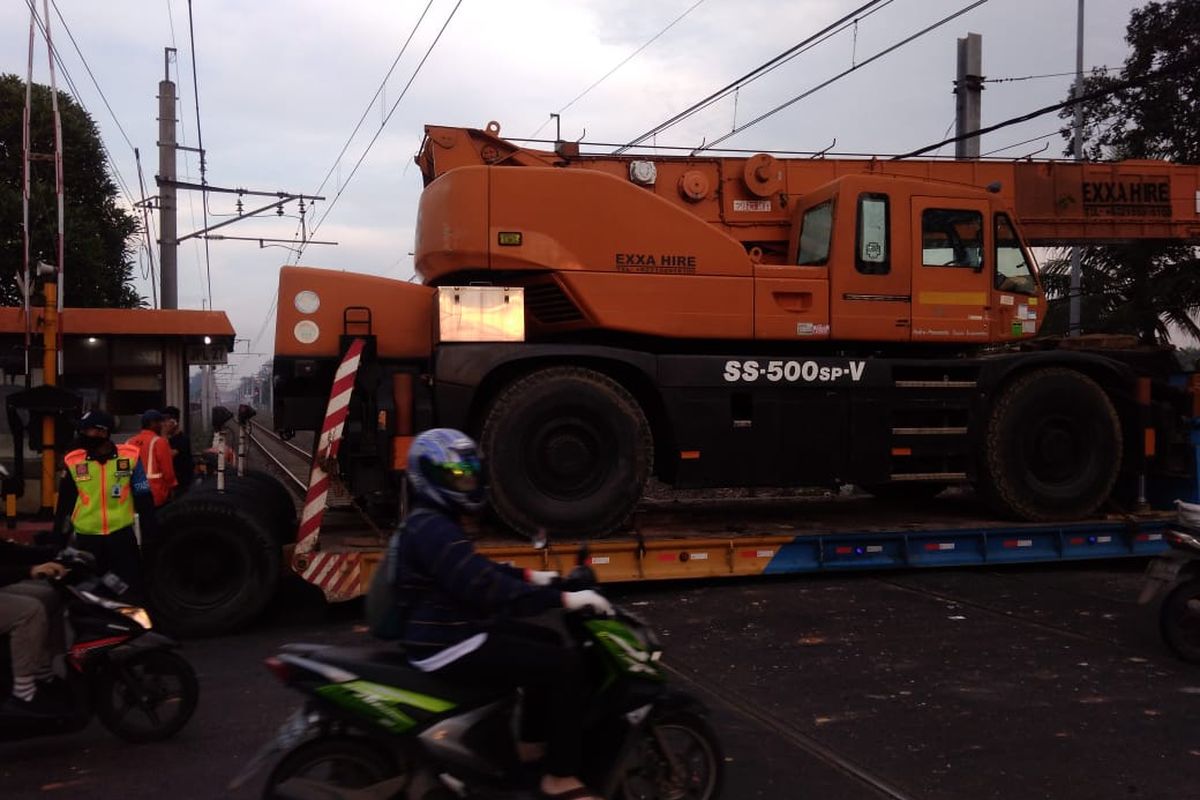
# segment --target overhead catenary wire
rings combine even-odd
[[[853,25],[857,21],[891,4],[895,0],[873,0],[867,2],[723,87],[614,150],[614,154],[619,154],[639,145],[717,102],[742,87],[765,75],[803,53]]]
[[[693,152],[700,152],[716,145],[775,115],[785,109],[889,54],[905,46],[980,6],[989,0],[975,0],[957,11],[944,17],[909,36],[887,47],[866,59],[780,104],[738,127],[706,144],[700,146]]]
[[[458,0],[454,6],[405,85],[393,103],[386,116],[356,162],[350,173],[330,202],[325,207],[323,214],[310,231],[310,238],[315,236],[318,230],[327,218],[363,163],[393,115],[437,45],[462,4],[463,0]],[[303,242],[297,250],[297,262],[305,246]]]
[[[623,59],[602,76],[556,111],[555,114],[561,114],[567,110],[592,91],[636,57],[688,16],[707,0],[697,0],[695,2],[639,47]],[[545,120],[530,137],[536,137],[549,123],[553,115]]]
[[[1073,70],[1069,72],[1064,72],[1040,74],[1012,77],[990,78],[983,78],[982,83],[998,83],[1019,82],[1031,80],[1065,77],[1069,76],[1074,77],[1077,73]],[[1094,67],[1085,72],[1089,74],[1100,71],[1107,72],[1119,71],[1123,67]]]
[[[982,154],[983,158],[1007,150],[1054,136],[1061,134],[1061,130],[1056,130],[1049,133],[1033,137],[1001,147],[994,149]]]
[[[200,104],[197,73],[193,16],[192,0],[187,0],[190,56],[192,70],[194,102],[197,132],[197,147],[199,151],[201,186],[207,186],[206,171],[206,158],[203,142],[201,123]],[[207,287],[208,309],[213,309],[213,303],[210,248],[209,240],[205,237],[204,244],[205,274]],[[202,188],[202,216],[204,227],[208,229],[208,192]]]
[[[366,105],[356,124],[316,190],[313,194],[320,195],[330,178],[335,172],[374,105],[384,91],[387,84],[433,4],[435,0],[428,1],[373,95]],[[294,242],[298,241],[302,231],[302,226],[298,223],[296,232],[293,237]]]

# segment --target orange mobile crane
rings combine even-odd
[[[417,219],[415,265],[422,284],[299,267],[281,270],[275,350],[275,425],[281,429],[318,429],[334,371],[351,338],[366,341],[337,466],[350,491],[382,509],[395,509],[408,440],[432,424],[459,427],[479,436],[490,461],[493,506],[506,526],[529,535],[541,529],[587,535],[610,533],[626,522],[651,474],[678,487],[859,485],[874,493],[935,494],[951,483],[970,482],[1005,517],[1029,521],[1081,519],[1116,495],[1131,501],[1143,495],[1146,476],[1195,474],[1190,434],[1194,398],[1170,350],[1110,342],[1106,348],[1035,338],[1045,313],[1044,291],[1028,247],[1157,239],[1200,244],[1200,167],[1157,161],[1082,163],[685,156],[584,155],[570,142],[544,152],[506,142],[493,122],[484,130],[429,126],[417,160],[426,181]]]

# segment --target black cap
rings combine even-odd
[[[115,427],[115,420],[111,415],[103,410],[96,409],[86,412],[78,423],[78,430],[82,431],[89,428],[98,428],[110,433]]]

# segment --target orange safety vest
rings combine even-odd
[[[80,449],[69,452],[64,459],[65,466],[78,491],[78,497],[71,518],[76,534],[104,535],[133,525],[135,513],[132,485],[134,470],[139,458],[139,449],[134,445],[125,443],[116,446],[117,454],[103,462],[89,459],[85,450]]]
[[[157,464],[154,451],[156,442],[166,439],[144,428],[125,443],[139,448],[141,458],[151,490],[155,507],[163,505],[169,498],[171,490],[178,482],[167,484],[161,465]]]

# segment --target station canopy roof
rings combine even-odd
[[[229,350],[233,349],[235,331],[224,311],[181,309],[67,308],[62,311],[63,334],[89,336],[136,336],[179,337],[188,342],[197,342],[208,336],[217,344],[223,344]],[[0,334],[24,334],[25,326],[22,309],[17,307],[0,307]],[[34,333],[40,333],[39,319],[42,311],[34,307]]]

